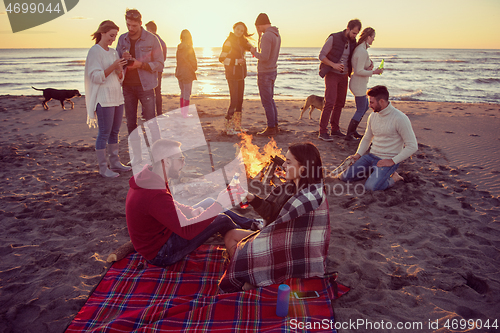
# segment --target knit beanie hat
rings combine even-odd
[[[258,25],[260,25],[271,24],[269,19],[266,13],[260,13],[257,18],[255,22],[256,27]]]

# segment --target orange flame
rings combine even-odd
[[[276,141],[272,138],[262,149],[262,153],[260,148],[251,142],[253,138],[252,135],[248,135],[243,133],[240,135],[241,141],[239,144],[243,159],[246,169],[248,175],[252,178],[256,176],[270,161],[271,156],[276,155],[283,159],[285,159],[281,152],[283,150],[277,148]]]

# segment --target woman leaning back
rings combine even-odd
[[[378,68],[373,71],[373,62],[370,58],[367,50],[371,45],[375,38],[375,30],[370,27],[366,27],[362,32],[352,56],[352,62],[353,72],[349,84],[349,88],[355,97],[356,111],[349,124],[345,139],[346,141],[350,141],[358,139],[362,137],[356,130],[364,115],[369,107],[368,99],[366,95],[368,82],[370,77],[375,74],[382,74],[383,70]]]
[[[228,83],[230,96],[230,102],[225,119],[225,132],[229,135],[233,135],[245,131],[241,129],[242,107],[244,95],[244,80],[247,74],[247,69],[245,57],[245,52],[250,51],[251,45],[247,39],[253,35],[248,33],[247,26],[242,22],[238,22],[233,25],[233,32],[230,33],[223,45],[219,60],[225,67],[225,75]]]

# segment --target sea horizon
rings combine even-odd
[[[384,74],[370,77],[369,86],[384,85],[388,87],[393,100],[500,104],[500,50],[494,49],[401,48],[380,48],[374,47],[369,49],[370,56],[376,67],[383,59],[385,63]],[[84,66],[88,48],[2,48],[0,52],[0,70],[4,75],[0,76],[0,95],[38,95],[30,86],[38,88],[77,89],[84,95]],[[311,94],[324,96],[324,80],[318,75],[319,61],[318,57],[321,47],[282,47],[278,61],[278,75],[275,87],[275,99],[304,99]],[[198,96],[212,98],[228,98],[229,94],[223,66],[218,60],[221,47],[196,47],[195,52],[198,60],[197,81],[193,82],[192,96]],[[176,62],[175,55],[177,46],[167,47],[167,58],[163,72],[162,87],[162,95],[179,96],[179,89],[175,73]],[[257,59],[246,54],[248,73],[245,82],[245,99],[259,99],[257,84]],[[353,100],[354,96],[348,91],[347,100]]]

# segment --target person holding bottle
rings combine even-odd
[[[366,27],[362,32],[352,56],[352,61],[353,72],[349,84],[349,89],[355,97],[356,111],[351,120],[348,127],[345,139],[347,141],[352,141],[363,137],[356,130],[364,115],[369,107],[368,97],[366,96],[367,86],[369,79],[372,75],[381,74],[383,73],[383,69],[378,68],[373,70],[374,65],[369,56],[368,49],[372,44],[375,38],[375,30],[370,27]]]
[[[286,279],[294,277],[305,278],[324,275],[330,234],[330,225],[326,195],[323,185],[323,170],[319,150],[311,143],[300,143],[290,145],[283,167],[286,173],[286,183],[277,187],[264,199],[249,193],[247,197],[248,202],[264,220],[264,227],[259,231],[253,231],[238,229],[229,230],[225,237],[226,249],[231,260],[228,268],[220,282],[219,287],[222,292],[231,292],[251,289],[284,282]],[[223,220],[223,216],[239,225],[244,225],[244,219],[251,220],[230,211],[224,211],[218,215],[217,220]]]
[[[119,149],[118,140],[119,131],[121,126],[124,109],[124,99],[121,86],[121,82],[123,78],[123,67],[127,62],[124,58],[119,58],[116,50],[110,47],[116,39],[119,28],[114,22],[108,20],[101,23],[97,31],[92,34],[95,44],[89,51],[85,63],[85,94],[87,113],[87,124],[91,127],[98,126],[98,133],[95,146],[100,174],[105,177],[116,177],[120,174],[114,171],[128,171],[132,168],[123,165],[120,161],[118,154]],[[109,168],[106,153],[106,147],[108,148]]]
[[[224,64],[226,79],[228,83],[230,96],[230,102],[225,119],[224,126],[226,134],[231,135],[243,132],[241,125],[242,115],[242,109],[244,94],[244,89],[245,85],[244,81],[247,74],[247,69],[245,57],[245,52],[250,50],[252,47],[248,39],[253,35],[248,33],[247,26],[242,22],[238,22],[233,25],[233,32],[230,33],[223,45],[221,53],[219,57],[219,61]]]

